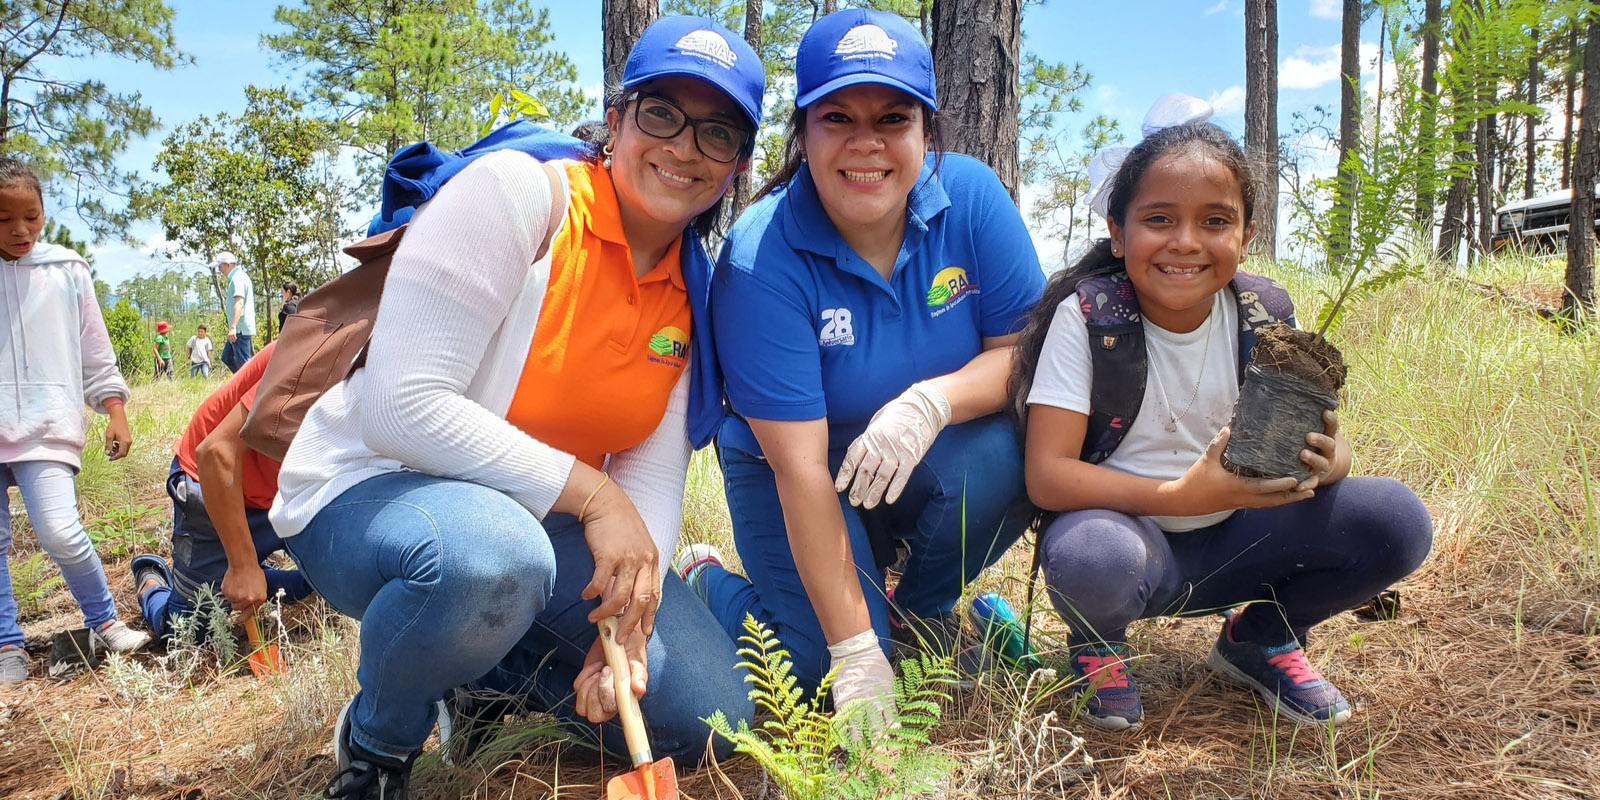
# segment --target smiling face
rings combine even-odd
[[[639,129],[635,120],[636,99],[623,108],[608,108],[605,119],[612,136],[611,174],[625,226],[646,225],[680,230],[712,206],[725,194],[733,178],[749,164],[744,159],[722,164],[703,155],[696,146],[694,126],[686,126],[672,139],[657,138]],[[671,101],[692,119],[721,119],[746,130],[750,125],[732,99],[706,82],[690,78],[674,76],[657,79],[633,88]]]
[[[1147,169],[1126,209],[1124,224],[1107,221],[1114,250],[1123,254],[1130,279],[1138,295],[1143,316],[1164,329],[1175,332],[1189,332],[1200,326],[1209,314],[1214,294],[1232,279],[1244,257],[1256,226],[1245,219],[1245,204],[1239,180],[1226,165],[1201,151],[1187,150],[1160,157]]]
[[[878,84],[860,84],[839,89],[806,107],[803,140],[808,167],[824,209],[847,239],[852,231],[868,232],[903,224],[909,195],[919,176],[928,150],[923,106],[902,90]]]
[[[33,249],[44,223],[44,215],[40,193],[31,185],[22,181],[16,181],[8,185],[0,186],[0,256],[7,260],[18,260]]]

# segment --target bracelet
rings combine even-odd
[[[609,482],[610,478],[608,473],[602,472],[602,479],[588,495],[581,506],[577,518],[582,524],[588,506],[593,499],[604,486]]]
[[[124,405],[124,400],[116,397],[108,398],[102,402],[103,406],[108,409],[114,406]]]

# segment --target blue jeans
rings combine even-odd
[[[907,541],[911,554],[894,594],[895,605],[908,615],[927,618],[951,611],[968,582],[1000,558],[1022,534],[1034,513],[1026,498],[1021,452],[1010,420],[1000,413],[943,429],[913,473],[898,501],[869,511],[851,506],[843,493],[839,496],[850,544],[874,630],[886,643],[890,627],[884,570],[875,563],[867,526],[885,526],[893,538]],[[815,688],[828,668],[827,642],[794,562],[773,473],[765,458],[735,448],[718,446],[736,548],[749,578],[710,564],[697,574],[695,588],[731,637],[741,635],[747,613],[768,626],[791,654],[794,673],[804,687]],[[830,473],[838,469],[843,450],[830,453]]]
[[[95,629],[117,617],[114,603],[100,559],[78,513],[73,468],[65,463],[46,461],[0,463],[0,496],[4,496],[4,505],[0,507],[0,646],[23,645],[24,635],[18,623],[18,611],[9,574],[7,556],[12,539],[9,486],[18,486],[40,546],[56,563],[67,585],[83,612],[85,626]]]
[[[572,714],[571,682],[598,632],[586,617],[597,603],[577,596],[594,574],[581,526],[569,515],[551,514],[543,523],[505,494],[476,484],[403,471],[374,477],[349,489],[322,509],[303,532],[284,541],[312,584],[336,610],[361,620],[360,688],[350,712],[351,738],[369,751],[402,758],[419,749],[434,725],[435,703],[450,689],[468,684],[526,695],[535,710],[554,712],[575,729],[591,728]],[[658,755],[695,762],[704,750],[710,731],[701,720],[721,708],[735,725],[754,716],[734,645],[679,580],[668,578],[649,646],[649,690],[640,703]],[[612,754],[627,757],[620,729],[614,722],[600,726],[598,739]]]
[[[1408,487],[1388,478],[1351,477],[1317,490],[1311,499],[1272,508],[1240,510],[1216,525],[1181,533],[1163,533],[1150,519],[1100,509],[1063,513],[1041,533],[1042,563],[1054,605],[1073,630],[1073,643],[1124,642],[1128,623],[1149,617],[1200,615],[1250,602],[1233,626],[1237,639],[1273,645],[1304,639],[1311,626],[1365,601],[1418,568],[1431,548],[1432,524],[1426,508]]]
[[[221,355],[221,361],[233,372],[238,372],[254,353],[252,342],[253,335],[238,334],[232,342],[225,341]]]
[[[195,599],[201,586],[207,585],[220,596],[220,587],[228,567],[227,557],[216,529],[206,511],[200,485],[183,471],[174,459],[166,486],[167,492],[173,503],[173,517],[171,587],[157,587],[140,595],[141,611],[151,631],[162,638],[172,636],[174,619],[193,614],[196,608]],[[264,568],[268,600],[277,599],[282,589],[282,603],[298,602],[313,592],[300,571]],[[267,510],[246,507],[245,512],[258,563],[284,548],[270,522]]]
[[[191,362],[190,367],[190,377],[203,376],[208,378],[210,374],[210,366],[209,362]]]

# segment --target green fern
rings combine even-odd
[[[825,676],[818,691],[810,698],[798,687],[787,652],[773,633],[753,617],[746,617],[739,653],[760,722],[756,728],[741,719],[735,729],[720,710],[706,720],[715,733],[734,744],[736,752],[748,755],[763,767],[788,800],[846,800],[911,797],[933,791],[951,766],[949,759],[930,746],[929,734],[942,718],[942,703],[948,700],[946,689],[956,678],[949,659],[923,658],[901,661],[901,675],[895,682],[897,724],[884,729],[867,727],[865,734],[854,733],[840,718],[825,711],[833,674]]]

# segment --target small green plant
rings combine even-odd
[[[39,615],[43,610],[43,602],[48,595],[65,582],[61,574],[51,574],[52,562],[42,550],[27,557],[12,560],[9,567],[15,601],[20,619],[26,619]]]
[[[159,549],[162,542],[162,534],[149,521],[160,513],[157,507],[149,505],[124,504],[109,509],[87,528],[96,549],[101,555],[119,559]]]
[[[742,719],[735,729],[720,710],[706,720],[716,734],[734,743],[736,751],[751,756],[766,770],[788,800],[846,800],[913,797],[934,791],[951,766],[949,759],[930,746],[929,733],[940,722],[946,690],[956,679],[950,660],[922,657],[901,661],[901,676],[895,680],[896,724],[884,729],[867,728],[865,734],[852,733],[845,720],[825,712],[832,674],[825,677],[817,692],[809,698],[796,684],[788,654],[774,634],[750,615],[746,617],[740,651],[758,716],[764,717],[755,729]]]

